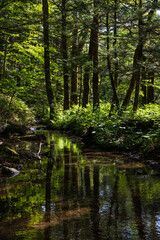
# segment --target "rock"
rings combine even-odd
[[[14,168],[8,168],[10,167],[3,166],[2,169],[2,174],[7,175],[15,175],[19,174],[19,171]]]

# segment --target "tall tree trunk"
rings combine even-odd
[[[110,32],[109,21],[109,13],[107,12],[106,16],[106,20],[107,36],[107,62],[109,73],[110,80],[113,91],[113,99],[116,103],[117,108],[119,108],[119,102],[117,94],[116,87],[117,83],[115,83],[111,67],[110,54],[109,56],[110,45],[110,41],[109,36]],[[115,75],[117,81],[117,72]],[[109,0],[107,2],[107,4],[109,4]]]
[[[63,71],[64,87],[64,110],[68,110],[70,108],[70,104],[69,89],[69,76],[68,63],[67,64],[68,59],[67,44],[66,21],[66,6],[67,0],[62,0],[62,46],[63,62]]]
[[[118,82],[118,68],[117,53],[117,0],[114,0],[114,41],[113,45],[114,49],[114,57],[115,61],[114,68],[114,77],[115,87],[117,90]]]
[[[91,28],[90,39],[89,50],[88,57],[88,61],[86,67],[85,65],[83,80],[83,100],[82,107],[85,108],[86,108],[88,103],[89,103],[89,99],[90,83],[90,66],[89,62],[91,62],[92,58],[92,37],[93,31]]]
[[[78,65],[77,61],[78,51],[78,34],[77,17],[77,12],[74,17],[75,25],[73,30],[73,34],[72,49],[72,61],[71,78],[71,105],[79,103],[78,102]]]
[[[99,81],[98,66],[98,52],[99,34],[99,16],[97,10],[97,0],[94,0],[94,13],[92,29],[93,30],[92,39],[92,45],[93,63],[93,109],[94,109],[99,106],[99,86],[98,79]]]
[[[140,86],[141,70],[141,64],[143,57],[143,45],[142,46],[140,53],[139,51],[139,56],[137,70],[136,86],[135,91],[135,96],[133,108],[133,111],[137,111],[139,103],[139,94]],[[142,0],[139,0],[139,24],[138,22],[139,30],[139,43],[144,44],[142,43],[144,42],[144,38],[143,21],[142,16],[143,18],[142,13]]]
[[[53,119],[54,117],[55,110],[54,109],[54,98],[53,93],[50,76],[50,63],[49,46],[49,19],[48,4],[48,0],[44,0],[42,1],[43,5],[43,26],[44,44],[44,61],[45,75],[46,91],[49,105],[50,109],[50,119]]]

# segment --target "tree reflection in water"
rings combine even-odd
[[[83,154],[79,151],[78,146],[65,137],[51,132],[46,132],[47,136],[47,143],[42,145],[42,153],[41,170],[38,162],[27,163],[22,174],[10,179],[1,178],[0,195],[0,240],[7,239],[17,240],[21,239],[56,240],[63,239],[68,240],[73,239],[82,240],[96,240],[111,239],[115,240],[126,239],[140,240],[145,239],[149,239],[156,240],[160,238],[160,208],[159,204],[160,198],[160,184],[159,177],[154,175],[153,171],[149,168],[139,163],[111,153],[107,153],[93,150],[85,150]],[[39,143],[32,143],[32,149],[39,147]]]

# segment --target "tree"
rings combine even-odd
[[[71,105],[77,104],[78,102],[78,84],[78,65],[77,61],[78,53],[78,25],[77,12],[75,12],[73,17],[74,25],[73,30],[72,49],[71,58],[72,56],[71,62],[72,60],[71,73]]]
[[[48,4],[48,0],[44,0],[42,1],[43,5],[43,25],[44,43],[44,55],[45,73],[46,91],[47,93],[48,101],[50,109],[50,119],[52,120],[54,117],[55,111],[54,107],[54,103],[53,101],[54,99],[52,87],[50,76],[50,64],[49,47],[49,19]]]
[[[109,18],[109,11],[107,11],[106,17],[106,21],[107,37],[107,63],[109,74],[111,84],[113,91],[113,102],[114,100],[118,109],[119,107],[119,102],[116,89],[117,87],[117,80],[118,76],[117,73],[118,69],[117,58],[117,54],[116,49],[114,55],[114,56],[116,60],[115,65],[114,75],[111,68],[111,62],[109,53],[110,49],[110,39],[109,34],[110,36]],[[116,41],[117,33],[117,28],[116,23],[117,19],[116,14],[116,9],[117,1],[115,0],[115,4],[114,21],[114,47],[116,47],[117,39]],[[107,1],[107,5],[109,5],[109,0]],[[111,110],[112,112],[112,107]]]
[[[92,32],[91,36],[92,36],[91,40],[92,48],[93,66],[93,109],[94,109],[99,106],[99,83],[98,66],[98,54],[99,36],[99,15],[97,10],[98,6],[98,1],[96,0],[94,0],[94,14],[93,19]]]
[[[70,104],[69,87],[69,75],[68,62],[68,58],[67,41],[67,33],[66,24],[67,26],[66,19],[66,8],[67,0],[62,0],[62,46],[63,64],[63,70],[64,88],[64,110],[68,110],[70,108]]]
[[[132,77],[130,81],[130,84],[123,102],[122,107],[125,108],[129,103],[131,96],[132,93],[136,83],[135,100],[133,110],[137,111],[138,103],[139,90],[140,80],[140,74],[141,64],[143,53],[143,49],[145,42],[146,44],[148,30],[149,30],[150,23],[152,19],[154,13],[156,9],[156,6],[157,0],[153,0],[151,7],[148,12],[147,19],[147,21],[145,22],[143,21],[142,17],[142,1],[140,0],[139,3],[139,16],[138,20],[139,24],[138,23],[139,29],[139,37],[137,46],[135,50],[133,62],[133,70]]]
[[[88,60],[85,63],[83,78],[83,101],[82,105],[85,109],[86,108],[88,103],[89,103],[89,99],[90,83],[90,70],[91,66],[92,54],[92,43],[91,45],[92,37],[92,31],[91,29],[90,36],[90,41],[88,54],[86,58]]]

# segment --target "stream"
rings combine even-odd
[[[160,239],[160,176],[148,166],[140,162],[134,160],[122,155],[88,148],[82,148],[70,138],[63,134],[45,130],[36,132],[45,134],[47,140],[41,144],[40,141],[20,141],[15,144],[15,148],[20,146],[26,151],[38,152],[41,145],[40,160],[27,160],[19,174],[13,177],[0,176],[0,240],[122,240],[130,239],[133,240],[156,240]]]

